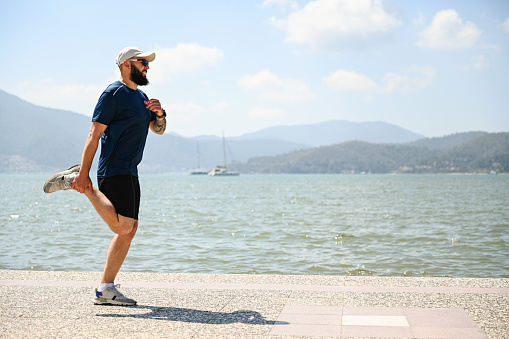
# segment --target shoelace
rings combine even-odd
[[[113,287],[114,289],[120,296],[125,298],[125,296],[117,289],[120,288],[120,284],[115,284]]]
[[[72,174],[68,174],[63,176],[62,177],[60,180],[56,180],[53,185],[57,185],[59,189],[70,189],[75,175],[73,172]]]

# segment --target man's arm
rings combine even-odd
[[[155,133],[161,135],[165,132],[166,126],[166,118],[164,117],[159,117],[156,113],[156,120],[152,121],[150,124],[150,129]]]
[[[156,120],[152,121],[151,122],[149,126],[152,131],[157,134],[161,135],[165,132],[166,126],[166,122],[165,113],[162,108],[160,103],[159,100],[155,99],[150,99],[149,101],[145,101],[145,103],[148,109],[152,111],[156,114]]]
[[[85,189],[89,189],[90,193],[93,193],[93,189],[92,182],[89,175],[93,160],[97,150],[100,138],[108,126],[97,122],[92,122],[91,124],[90,131],[85,144],[82,156],[81,164],[81,168],[79,173],[74,180],[72,187],[74,189],[81,193],[84,193]]]

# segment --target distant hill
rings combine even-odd
[[[378,121],[376,122],[352,122],[341,120],[335,120],[316,124],[289,126],[278,126],[266,128],[256,132],[246,134],[238,138],[243,140],[256,139],[278,139],[293,142],[302,142],[314,147],[337,144],[347,141],[364,141],[372,143],[405,143],[425,138],[424,136],[417,134],[392,124]]]
[[[461,145],[473,140],[481,136],[488,134],[487,132],[482,132],[470,132],[458,133],[442,137],[428,138],[422,139],[412,142],[408,143],[409,146],[424,147],[431,149],[446,149]]]
[[[495,171],[503,173],[509,172],[509,133],[494,133],[486,134],[460,145],[447,150],[438,155],[436,159],[429,159],[428,164],[435,160],[439,163],[449,163],[460,172],[486,172]]]
[[[0,172],[27,172],[51,170],[70,166],[80,162],[83,148],[90,126],[90,118],[73,112],[36,106],[0,90],[0,125],[2,129],[0,136]]]
[[[509,172],[509,133],[483,133],[472,139],[473,134],[467,133],[444,137],[441,144],[438,139],[420,143],[411,143],[403,145],[387,144],[373,144],[365,142],[355,141],[292,152],[274,157],[258,157],[241,164],[235,164],[235,169],[250,173],[418,173],[455,173],[476,172],[485,173],[496,172],[505,173]],[[458,145],[453,140],[466,140]],[[437,144],[450,145],[438,147]]]

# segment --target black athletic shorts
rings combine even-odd
[[[98,179],[99,190],[111,201],[115,208],[117,213],[120,215],[138,220],[141,192],[138,178],[130,175],[119,175],[102,179]]]

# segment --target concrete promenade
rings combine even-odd
[[[92,305],[93,290],[100,278],[100,273],[67,272],[0,271],[0,338],[305,338],[509,338],[509,279],[423,278],[381,277],[250,275],[135,273],[120,273],[117,280],[123,293],[139,302],[133,307]]]

